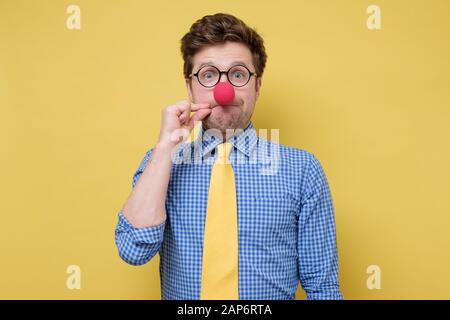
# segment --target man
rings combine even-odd
[[[338,262],[332,199],[324,172],[316,157],[307,151],[286,146],[258,137],[250,120],[261,89],[261,79],[267,58],[262,38],[242,21],[227,13],[206,16],[194,23],[189,31],[182,39],[181,49],[184,61],[184,72],[189,100],[176,103],[163,109],[159,141],[145,156],[133,178],[133,190],[119,214],[119,220],[116,230],[116,242],[121,258],[132,265],[145,264],[159,251],[162,299],[294,299],[299,280],[309,299],[342,299],[338,277]],[[197,121],[202,121],[200,133],[196,141],[185,143],[186,133],[190,132]],[[223,85],[231,97],[227,104],[223,103],[218,88]],[[264,172],[269,162],[276,162],[275,169]]]

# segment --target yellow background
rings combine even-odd
[[[450,204],[449,200],[450,162],[450,1],[349,1],[263,1],[259,0],[211,1],[34,1],[0,0],[0,52],[1,226],[0,239],[1,253],[0,298],[50,298],[69,299],[114,298],[159,299],[159,256],[143,267],[129,266],[120,260],[113,242],[117,213],[131,189],[131,178],[145,152],[157,141],[162,108],[186,97],[178,42],[194,21],[205,15],[220,12],[235,14],[264,37],[269,58],[263,81],[262,93],[252,120],[257,128],[279,128],[281,143],[305,149],[315,154],[321,162],[329,180],[335,205],[342,291],[347,299],[450,298]],[[66,289],[66,267],[73,264],[81,267],[81,290]],[[366,9],[372,3],[381,7],[382,30],[368,30]],[[68,30],[66,7],[75,3],[81,7],[81,30]],[[366,267],[373,264],[381,267],[381,290],[368,290]],[[305,298],[300,288],[298,298]]]

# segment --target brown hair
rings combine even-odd
[[[181,40],[181,51],[184,62],[184,77],[188,79],[193,67],[193,57],[199,50],[208,45],[221,44],[227,41],[238,42],[245,44],[251,52],[253,59],[253,63],[255,67],[258,77],[262,76],[266,64],[267,56],[265,51],[264,42],[261,36],[253,29],[247,26],[243,21],[232,15],[223,13],[218,13],[213,15],[207,15],[195,22],[191,27],[188,33],[183,36]]]

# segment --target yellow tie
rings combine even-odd
[[[239,298],[238,289],[238,242],[237,209],[235,182],[234,172],[228,158],[233,146],[228,142],[217,145],[217,151],[218,155],[212,168],[209,190],[207,212],[205,226],[202,271],[201,300],[236,300]]]

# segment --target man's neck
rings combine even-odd
[[[247,128],[250,123],[250,119],[245,125],[241,127],[235,128],[226,129],[225,131],[217,129],[218,128],[210,128],[206,127],[204,123],[202,121],[202,127],[204,131],[207,131],[209,129],[213,129],[220,133],[221,135],[222,141],[227,141],[231,139],[233,137],[240,134],[241,133]],[[229,132],[226,131],[228,130]],[[228,137],[227,135],[228,133]]]

